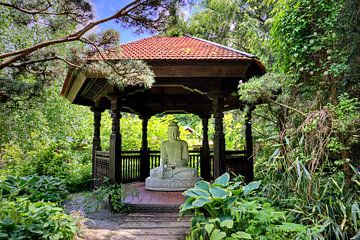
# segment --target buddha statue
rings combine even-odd
[[[160,166],[151,170],[150,173],[150,177],[147,178],[145,182],[145,188],[149,190],[166,191],[182,191],[194,186],[197,179],[197,170],[187,166],[189,158],[188,151],[188,147],[187,143],[179,138],[179,126],[175,122],[171,122],[168,127],[168,140],[161,143],[160,156]]]

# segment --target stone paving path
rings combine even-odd
[[[169,213],[144,212],[140,213],[133,213],[126,215],[122,222],[117,227],[113,227],[110,229],[102,228],[98,228],[95,226],[85,230],[85,232],[81,239],[96,239],[103,240],[108,239],[113,240],[117,239],[132,240],[163,240],[168,239],[170,240],[185,239],[186,234],[189,229],[189,218],[184,218],[180,220],[177,213]]]
[[[117,239],[132,240],[171,240],[184,239],[190,228],[190,217],[184,217],[180,219],[178,213],[178,206],[183,200],[181,193],[162,193],[146,191],[140,183],[136,186],[139,190],[136,195],[127,198],[126,202],[135,207],[135,211],[128,214],[115,214],[110,211],[108,206],[104,205],[98,210],[90,212],[86,209],[84,202],[86,196],[79,194],[73,194],[71,200],[64,202],[64,207],[67,212],[76,212],[80,215],[84,216],[86,220],[84,224],[84,228],[78,239],[82,239],[91,240],[96,239],[103,240],[108,239],[113,240]],[[168,206],[164,206],[167,202]]]

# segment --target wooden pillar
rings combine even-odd
[[[97,107],[94,107],[90,108],[94,115],[93,114],[94,128],[93,136],[92,155],[92,177],[95,181],[96,177],[96,168],[97,170],[96,161],[96,151],[101,151],[101,140],[100,136],[101,118],[101,114],[104,110],[103,108]],[[95,185],[91,186],[94,187],[95,187]]]
[[[250,182],[253,181],[254,177],[254,173],[253,154],[253,149],[252,132],[252,128],[251,113],[252,109],[249,109],[246,114],[245,125],[246,150],[247,164],[247,172],[245,176],[245,180],[246,182]]]
[[[109,174],[109,178],[111,183],[117,183],[121,182],[122,178],[122,173],[121,150],[121,144],[120,123],[121,113],[120,115],[121,98],[115,94],[110,96],[111,104],[112,131],[110,137],[110,151]]]
[[[149,153],[147,135],[148,123],[149,117],[145,116],[141,116],[142,122],[142,142],[141,153],[140,172],[140,180],[143,181],[149,176],[150,172],[150,161],[149,157],[150,157]]]
[[[226,172],[225,163],[225,138],[223,130],[223,119],[224,97],[220,94],[214,94],[212,100],[213,110],[215,123],[214,128],[215,126],[214,143],[214,178],[216,178]]]
[[[211,171],[210,160],[210,151],[208,137],[208,126],[209,116],[202,116],[202,130],[203,132],[201,153],[200,164],[201,174],[200,172],[201,177],[205,180],[210,180],[211,176],[210,171]]]

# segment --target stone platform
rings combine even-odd
[[[182,192],[162,192],[146,190],[144,182],[137,182],[139,183],[134,183],[126,185],[126,193],[127,197],[123,201],[126,205],[131,206],[134,210],[151,211],[169,211],[173,212],[175,211],[179,211],[179,206],[185,201],[185,197],[182,194]]]

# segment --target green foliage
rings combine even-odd
[[[89,211],[94,211],[101,207],[104,202],[109,202],[110,204],[111,210],[116,213],[125,213],[131,211],[131,208],[125,205],[122,201],[125,197],[126,199],[126,194],[124,185],[120,184],[106,184],[106,181],[105,184],[102,186],[87,194],[87,198],[85,203]]]
[[[46,89],[40,97],[24,102],[16,109],[9,108],[5,105],[0,105],[0,108],[3,114],[0,115],[0,123],[3,127],[0,130],[0,163],[1,167],[0,171],[1,175],[16,175],[23,176],[36,174],[41,175],[51,175],[59,177],[63,179],[72,192],[78,187],[78,191],[88,189],[91,172],[90,166],[91,160],[91,152],[92,118],[91,113],[88,109],[70,104],[58,94],[59,90],[59,86],[54,86]]]
[[[328,104],[329,109],[334,115],[334,127],[336,130],[336,134],[341,142],[346,143],[345,146],[348,146],[355,142],[359,141],[359,136],[357,135],[360,125],[360,114],[358,110],[360,109],[360,101],[356,98],[352,98],[347,94],[343,94],[338,97],[338,105]]]
[[[341,35],[337,34],[337,26],[343,6],[344,1],[329,1],[325,0],[307,1],[293,1],[279,1],[276,10],[277,16],[271,29],[272,41],[275,57],[280,60],[276,63],[276,67],[285,73],[293,76],[292,84],[294,82],[303,96],[310,99],[314,97],[314,93],[320,94],[323,99],[331,99],[336,92],[337,85],[341,83],[343,74],[348,71],[348,67],[346,63],[347,52],[342,50],[337,43],[340,41]]]
[[[318,225],[323,229],[321,233],[314,234],[313,237],[317,239],[349,239],[355,236],[359,229],[360,218],[359,203],[358,197],[360,193],[359,182],[360,175],[354,171],[351,184],[347,186],[344,176],[334,165],[330,168],[329,164],[323,173],[311,174],[304,163],[308,159],[297,156],[296,161],[286,163],[287,171],[279,172],[277,164],[275,161],[272,166],[268,166],[266,172],[268,174],[260,176],[265,180],[264,189],[264,194],[272,199],[276,202],[283,208],[290,209],[291,215],[297,222],[307,225]]]
[[[47,202],[34,202],[34,203],[27,199],[19,198],[14,201],[10,201],[3,198],[0,202],[0,239],[72,239],[77,232],[77,228],[73,218],[65,213],[61,208],[57,207],[55,203]]]
[[[36,202],[40,201],[58,203],[62,202],[66,197],[68,193],[64,184],[60,179],[56,177],[46,176],[38,176],[34,176],[20,177],[11,176],[7,176],[4,180],[0,180],[0,197],[10,200],[15,200],[18,198],[28,198],[32,202]]]
[[[35,0],[33,1],[27,1],[7,2],[10,4],[15,4],[18,8],[36,12],[41,11],[37,14],[28,14],[13,8],[1,5],[0,8],[1,21],[0,26],[0,52],[1,54],[26,48],[38,43],[47,41],[70,33],[76,29],[77,22],[86,22],[93,18],[92,8],[89,2],[85,0],[73,1],[63,1],[55,0],[49,1]],[[65,58],[64,56],[70,55],[72,48],[79,44],[65,44],[61,46],[51,46],[31,54],[31,56],[20,57],[18,62],[10,67],[0,70],[0,102],[8,104],[11,106],[20,102],[41,94],[45,86],[54,81],[56,77],[63,75],[65,69],[65,65],[60,63],[56,57]],[[44,59],[54,59],[51,61],[44,61]],[[41,14],[44,10],[48,14]],[[1,62],[6,61],[3,57]]]
[[[124,60],[114,64],[111,62],[107,62],[103,61],[99,62],[92,62],[88,64],[83,67],[82,71],[93,76],[105,77],[109,83],[119,88],[119,89],[123,89],[128,86],[142,86],[145,88],[150,88],[154,82],[154,74],[150,68],[143,61],[137,60]]]
[[[0,239],[72,239],[77,232],[76,222],[74,218],[64,213],[63,209],[57,206],[66,198],[68,193],[65,186],[59,178],[48,176],[31,176],[23,177],[7,176],[5,179],[0,181]]]
[[[265,103],[272,99],[275,99],[277,94],[281,93],[281,88],[284,82],[286,76],[279,74],[272,73],[268,73],[260,77],[254,77],[244,84],[239,84],[239,94],[240,100],[250,104]]]
[[[247,0],[202,0],[193,2],[195,6],[191,9],[193,13],[187,18],[181,15],[181,11],[177,13],[173,13],[173,20],[166,30],[166,35],[183,35],[188,34],[215,42],[257,55],[265,62],[272,61],[270,54],[271,50],[269,46],[269,29],[271,25],[272,12],[274,5],[274,1],[270,0],[263,1]]]
[[[252,182],[246,185],[239,181],[231,181],[228,172],[219,177],[211,184],[205,181],[200,181],[195,184],[194,188],[187,189],[184,193],[186,199],[185,203],[180,207],[180,213],[184,215],[189,213],[194,214],[191,225],[191,239],[278,239],[282,239],[285,237],[288,239],[305,239],[313,231],[317,231],[317,229],[308,230],[304,225],[287,222],[285,216],[286,212],[277,210],[268,199],[258,197],[254,194],[260,185],[260,181]]]

